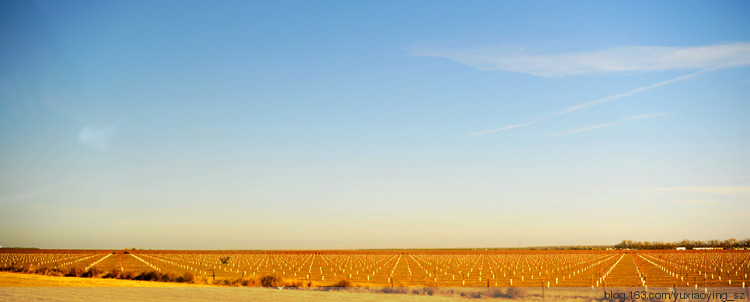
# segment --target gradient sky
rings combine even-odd
[[[210,1],[1,1],[0,13],[0,245],[51,248],[255,249],[489,247],[618,243],[622,240],[700,240],[750,237],[750,2],[744,1]]]

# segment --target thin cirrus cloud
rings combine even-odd
[[[717,202],[709,200],[691,200],[675,199],[671,199],[670,202],[694,205],[699,205],[710,206],[717,205]]]
[[[668,47],[640,46],[624,47],[593,51],[575,52],[555,54],[535,55],[508,48],[483,48],[447,50],[414,51],[412,55],[418,56],[443,58],[483,70],[515,72],[544,77],[558,77],[593,74],[600,74],[626,72],[709,69],[750,65],[750,43],[734,43],[727,44],[687,47]]]
[[[629,116],[618,119],[620,120],[599,124],[587,127],[575,129],[563,132],[551,134],[549,137],[556,137],[572,135],[586,132],[603,128],[615,126],[629,121],[642,120],[655,118],[665,116],[669,114],[663,113],[655,113],[651,114],[648,114]]]
[[[702,193],[718,195],[746,195],[750,194],[750,186],[698,186],[696,187],[671,187],[654,189],[653,191],[672,192],[685,192]]]
[[[473,136],[478,136],[507,130],[524,127],[532,125],[536,123],[536,121],[532,121],[530,122],[510,125],[499,128],[482,131],[470,133],[468,136],[472,137]]]
[[[632,96],[636,94],[692,78],[706,72],[726,68],[750,65],[750,42],[690,47],[623,47],[604,50],[545,55],[533,55],[506,48],[485,48],[439,51],[422,51],[412,52],[414,56],[436,57],[448,59],[483,70],[518,72],[543,77],[556,77],[624,72],[638,72],[699,69],[698,71],[633,89],[626,92],[611,95],[571,106],[556,112],[552,116],[562,115]],[[618,121],[606,123],[555,134],[551,136],[565,136],[617,125],[633,117]],[[508,125],[503,127],[470,133],[468,138],[532,125],[542,120],[532,122]]]
[[[79,131],[78,138],[81,143],[102,152],[107,151],[111,140],[114,136],[125,123],[127,119],[122,119],[108,126],[101,127],[90,125],[86,126]]]
[[[637,94],[649,90],[670,84],[694,77],[702,73],[716,69],[715,67],[710,69],[704,69],[696,72],[659,82],[649,85],[633,89],[627,92],[612,95],[587,102],[578,104],[557,112],[553,115],[561,115],[609,102]]]
[[[743,175],[741,176],[734,176],[724,177],[716,178],[713,180],[732,180],[745,179],[750,178],[750,175]]]

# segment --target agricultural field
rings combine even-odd
[[[133,276],[151,271],[178,276],[190,275],[201,280],[219,281],[258,280],[265,276],[275,276],[284,284],[298,286],[333,286],[345,280],[348,285],[364,287],[691,287],[743,287],[750,284],[750,252],[737,250],[711,251],[624,251],[620,250],[600,251],[548,251],[424,250],[298,251],[240,251],[94,250],[8,250],[0,250],[0,267],[6,270],[28,272],[50,270],[63,273],[73,270],[82,275],[101,277],[107,274],[129,274]]]

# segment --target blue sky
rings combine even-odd
[[[120,248],[124,247],[202,249],[489,247],[576,244],[612,244],[625,239],[646,240],[750,238],[750,140],[747,133],[750,128],[750,4],[741,1],[689,2],[378,1],[374,2],[316,1],[126,1],[1,1],[0,14],[0,160],[0,245],[52,248]]]

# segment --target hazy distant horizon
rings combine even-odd
[[[665,249],[672,249],[679,246],[686,247],[681,241],[686,240],[697,243],[696,247],[714,247],[709,241],[715,240],[722,241],[727,241],[731,239],[735,239],[739,241],[745,241],[740,243],[746,245],[750,238],[729,238],[725,239],[695,240],[686,239],[669,241],[647,242],[636,240],[623,240],[613,244],[585,245],[581,244],[561,245],[516,246],[494,247],[486,246],[482,247],[478,246],[474,247],[423,247],[415,248],[393,247],[351,248],[353,247],[325,248],[318,249],[310,248],[278,248],[260,249],[246,248],[224,249],[219,248],[217,249],[206,248],[202,249],[192,248],[173,248],[169,249],[163,248],[142,247],[106,248],[108,247],[96,248],[66,248],[62,247],[50,248],[40,247],[0,246],[0,248],[7,249],[32,249],[49,250],[62,249],[83,250],[87,249],[102,250],[168,250],[223,251],[300,251],[311,250],[336,251],[359,250],[363,251],[372,250],[536,250],[559,249],[572,250],[606,248],[618,248],[618,245],[626,241],[631,241],[635,244],[672,244],[673,247]],[[645,246],[643,249],[650,249]],[[635,249],[642,249],[636,247]]]
[[[1,1],[0,6],[0,162],[0,245],[52,248],[267,249],[407,248],[611,245],[623,240],[666,241],[750,238],[750,100],[750,3],[745,1],[583,2],[449,2],[383,1],[374,2],[158,1]]]

